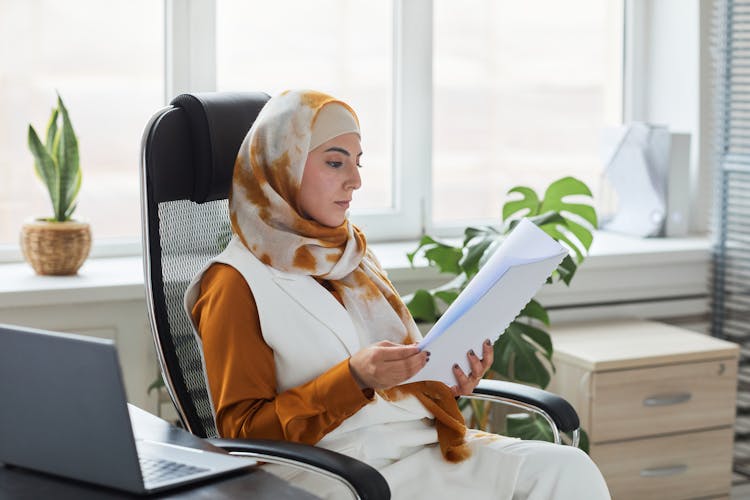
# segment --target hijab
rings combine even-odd
[[[243,142],[236,160],[229,203],[232,228],[246,248],[265,264],[284,272],[311,276],[319,280],[326,280],[339,295],[356,328],[363,347],[385,340],[406,345],[422,338],[410,313],[378,262],[368,249],[364,234],[346,218],[338,227],[328,227],[304,216],[298,204],[299,193],[308,153],[322,143],[344,133],[359,132],[359,123],[355,112],[345,103],[321,92],[299,90],[285,92],[266,103]],[[435,417],[441,450],[445,458],[451,461],[459,461],[469,455],[464,439],[465,427],[461,413],[448,387],[438,382],[418,382],[379,392],[387,401],[414,395]]]

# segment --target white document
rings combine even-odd
[[[431,354],[429,363],[406,383],[427,380],[438,380],[450,386],[457,384],[452,368],[457,363],[467,375],[471,370],[466,353],[471,349],[481,357],[483,340],[489,339],[494,343],[537,292],[567,254],[568,250],[527,219],[522,219],[514,229],[418,345],[423,350],[428,350]]]

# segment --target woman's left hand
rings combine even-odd
[[[457,364],[453,366],[453,371],[457,381],[457,385],[450,387],[454,397],[471,394],[484,374],[488,371],[492,364],[494,359],[494,353],[492,343],[487,339],[483,344],[483,351],[481,359],[471,350],[466,354],[472,371],[467,375],[463,371]]]

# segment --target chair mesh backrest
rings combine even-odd
[[[147,126],[143,137],[141,173],[147,303],[164,382],[183,422],[190,432],[202,437],[214,437],[218,435],[204,368],[201,346],[193,331],[189,316],[182,305],[187,286],[206,263],[225,248],[231,237],[227,198],[230,188],[235,158],[244,137],[268,98],[266,94],[254,93],[216,92],[180,95],[173,100],[170,106],[158,112]]]
[[[207,437],[218,437],[212,405],[207,388],[200,346],[194,335],[190,320],[184,309],[183,298],[188,284],[207,262],[223,250],[231,237],[227,199],[198,204],[185,200],[160,203],[158,207],[159,229],[161,244],[161,265],[166,312],[169,324],[169,334],[172,338],[175,354],[180,365],[185,387],[194,406],[203,434]]]

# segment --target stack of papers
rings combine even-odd
[[[420,349],[431,351],[430,362],[406,383],[427,380],[438,380],[450,386],[457,385],[452,366],[457,363],[467,375],[471,371],[466,352],[472,349],[481,357],[483,341],[488,338],[494,343],[529,302],[568,253],[568,250],[527,219],[522,219],[471,281],[419,344]]]

